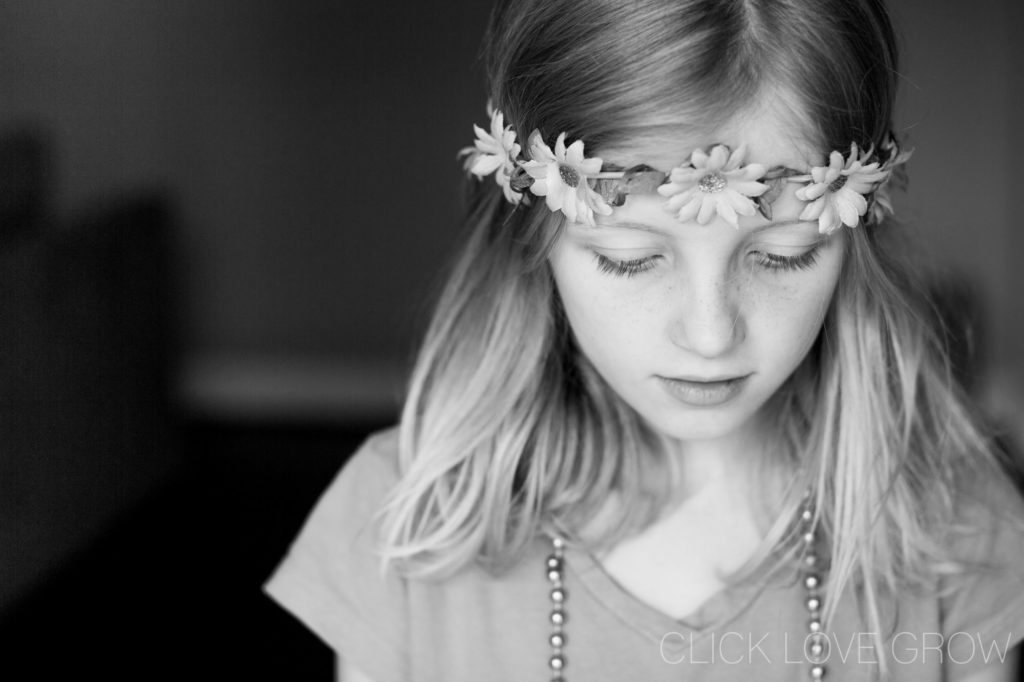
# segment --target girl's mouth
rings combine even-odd
[[[727,379],[707,380],[673,378],[658,376],[659,381],[668,393],[679,401],[691,406],[702,407],[708,407],[720,405],[735,397],[742,389],[749,375]]]

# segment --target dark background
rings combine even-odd
[[[318,493],[366,433],[394,421],[406,370],[433,288],[458,235],[458,149],[472,142],[471,124],[485,122],[483,82],[474,60],[489,4],[478,0],[450,0],[446,3],[234,0],[135,1],[0,0],[0,679],[55,679],[90,672],[112,679],[330,679],[329,651],[258,592]],[[1018,0],[892,0],[905,51],[899,125],[918,149],[910,165],[911,193],[897,204],[948,302],[972,321],[971,360],[963,365],[972,391],[1011,439],[1023,439],[1024,377],[1024,241],[1019,212],[1024,97],[1019,83],[1024,62],[1024,10]]]

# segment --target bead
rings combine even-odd
[[[553,672],[551,682],[566,682],[561,673],[567,665],[563,650],[567,639],[562,629],[568,617],[563,607],[568,592],[561,586],[562,574],[562,550],[564,543],[563,538],[555,537],[552,541],[555,553],[547,557],[548,579],[555,585],[549,594],[554,606],[549,619],[555,630],[549,635],[549,643],[552,649],[549,666]],[[805,603],[810,615],[808,626],[809,635],[805,643],[805,652],[808,656],[808,661],[813,664],[809,670],[810,679],[821,680],[827,675],[824,664],[827,640],[823,633],[820,613],[821,599],[814,591],[820,586],[820,578],[815,572],[803,575],[803,582],[808,592]],[[711,192],[721,191],[726,185],[725,178],[716,173],[704,176],[700,181],[702,185],[707,181],[708,187],[701,187],[702,191]],[[567,186],[576,187],[579,181],[579,176],[574,169],[564,166],[559,167]],[[813,551],[807,551],[802,560],[808,568],[814,568],[819,561]],[[813,531],[807,531],[801,537],[809,547],[814,544],[815,538]],[[803,509],[800,517],[807,523],[814,517],[811,509]],[[565,169],[575,174],[576,184],[571,184],[565,176]],[[716,181],[722,182],[721,187],[715,188]]]
[[[704,193],[711,194],[720,192],[725,189],[727,182],[725,178],[721,173],[713,172],[705,175],[699,180],[698,185],[699,190]]]
[[[805,641],[805,654],[807,655],[808,661],[814,664],[822,664],[827,657],[826,652],[827,652],[828,638],[824,633],[819,632],[808,635]]]
[[[580,175],[575,169],[569,166],[559,164],[559,174],[563,182],[568,186],[572,188],[578,187],[580,183]]]

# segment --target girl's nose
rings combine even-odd
[[[688,277],[675,308],[669,334],[671,339],[677,346],[704,358],[711,359],[725,355],[745,338],[744,322],[737,301],[736,283],[724,273],[720,276],[710,276],[706,273],[700,277]]]

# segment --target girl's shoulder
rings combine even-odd
[[[441,679],[491,679],[494,666],[512,671],[513,680],[531,676],[514,674],[518,666],[546,661],[546,629],[550,607],[544,564],[548,544],[533,543],[520,564],[498,577],[472,563],[450,576],[416,578],[395,570],[385,570],[381,558],[381,517],[379,513],[400,476],[397,429],[392,428],[370,435],[349,459],[319,499],[286,556],[264,588],[268,595],[298,618],[338,654],[377,681]],[[499,635],[502,643],[501,652],[491,649]],[[538,628],[538,633],[522,634],[530,628]]]
[[[389,488],[395,484],[399,477],[398,447],[399,427],[396,425],[370,433],[347,460],[339,473],[336,482],[344,482],[350,479],[357,479],[363,483],[372,483],[375,489],[382,486]]]
[[[951,661],[965,661],[964,669],[980,663],[971,653],[984,646],[1005,650],[1019,642],[1024,633],[1024,496],[1009,477],[990,472],[972,478],[963,489],[949,537],[950,554],[957,566],[941,580],[943,596],[940,601],[940,612]]]
[[[378,550],[377,514],[387,494],[398,479],[397,428],[390,428],[370,435],[346,461],[334,479],[321,495],[276,570],[264,586],[264,591],[338,652],[356,652],[360,668],[377,680],[406,679],[406,674],[393,654],[405,644],[403,615],[406,599],[404,581],[382,571]]]
[[[370,433],[353,454],[349,457],[325,495],[334,493],[336,488],[368,502],[380,503],[383,498],[398,481],[400,476],[398,439],[399,429],[397,425]]]
[[[964,478],[954,502],[954,522],[951,531],[953,538],[952,543],[960,558],[968,560],[982,559],[994,552],[998,555],[1009,552],[1024,560],[1024,493],[1007,472],[982,467]],[[983,548],[990,550],[979,552]]]
[[[398,441],[398,427],[391,427],[370,434],[346,460],[332,481],[321,494],[293,546],[318,540],[321,532],[324,539],[330,538],[333,545],[348,542],[362,544],[368,541],[364,536],[373,533],[371,529],[387,495],[399,480]]]

